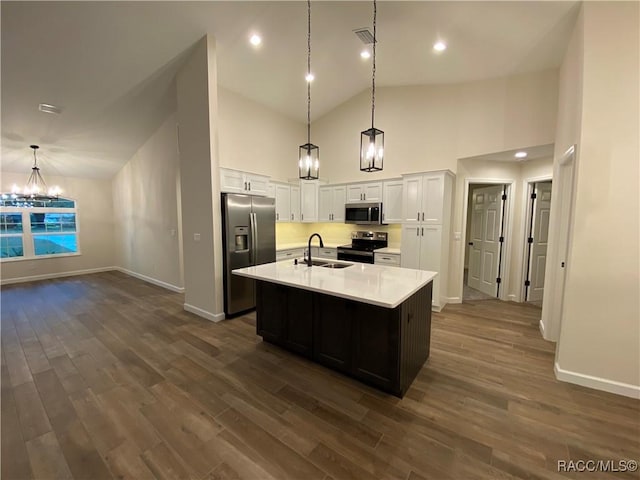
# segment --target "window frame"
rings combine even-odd
[[[81,250],[81,241],[77,200],[66,197],[62,197],[74,202],[74,208],[29,207],[7,206],[0,206],[0,213],[6,214],[19,213],[22,215],[22,234],[3,234],[2,237],[17,236],[22,236],[23,244],[23,256],[9,257],[0,258],[0,263],[20,261],[45,259],[69,257],[82,255]],[[66,213],[75,215],[75,232],[32,232],[31,225],[31,213]],[[42,255],[35,255],[34,237],[40,235],[64,235],[75,234],[76,238],[77,252]]]

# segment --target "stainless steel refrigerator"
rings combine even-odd
[[[249,266],[275,262],[275,200],[271,198],[260,197],[247,195],[222,193],[222,213],[224,264],[224,309],[226,316],[232,316],[241,312],[255,308],[255,293],[254,280],[232,274],[232,270]]]

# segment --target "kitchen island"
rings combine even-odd
[[[266,341],[276,344],[387,392],[402,397],[429,356],[431,317],[432,282],[438,273],[433,272],[370,264],[319,261],[312,268],[302,263],[295,265],[291,260],[233,270],[234,274],[256,279],[257,334]]]

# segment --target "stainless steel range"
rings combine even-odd
[[[352,233],[352,244],[337,247],[337,259],[341,260],[351,261],[374,264],[374,250],[388,246],[387,236],[386,232],[356,231]]]

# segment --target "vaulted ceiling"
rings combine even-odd
[[[216,37],[220,85],[302,122],[306,121],[306,1],[152,2],[1,2],[2,170],[27,171],[31,163],[30,143],[41,144],[39,156],[48,174],[110,178],[126,163],[157,125],[157,120],[175,109],[175,99],[169,94],[175,74],[192,46],[206,33]],[[377,86],[395,86],[464,82],[559,67],[577,12],[577,2],[379,1],[378,8]],[[312,116],[316,119],[370,86],[371,64],[359,55],[364,46],[352,30],[372,25],[372,3],[360,1],[313,2],[312,7],[312,69],[316,75],[312,88]],[[50,103],[64,108],[61,116],[38,112],[38,103]],[[431,47],[439,38],[449,45],[446,51],[438,55]],[[256,31],[264,38],[258,49],[247,40]]]

